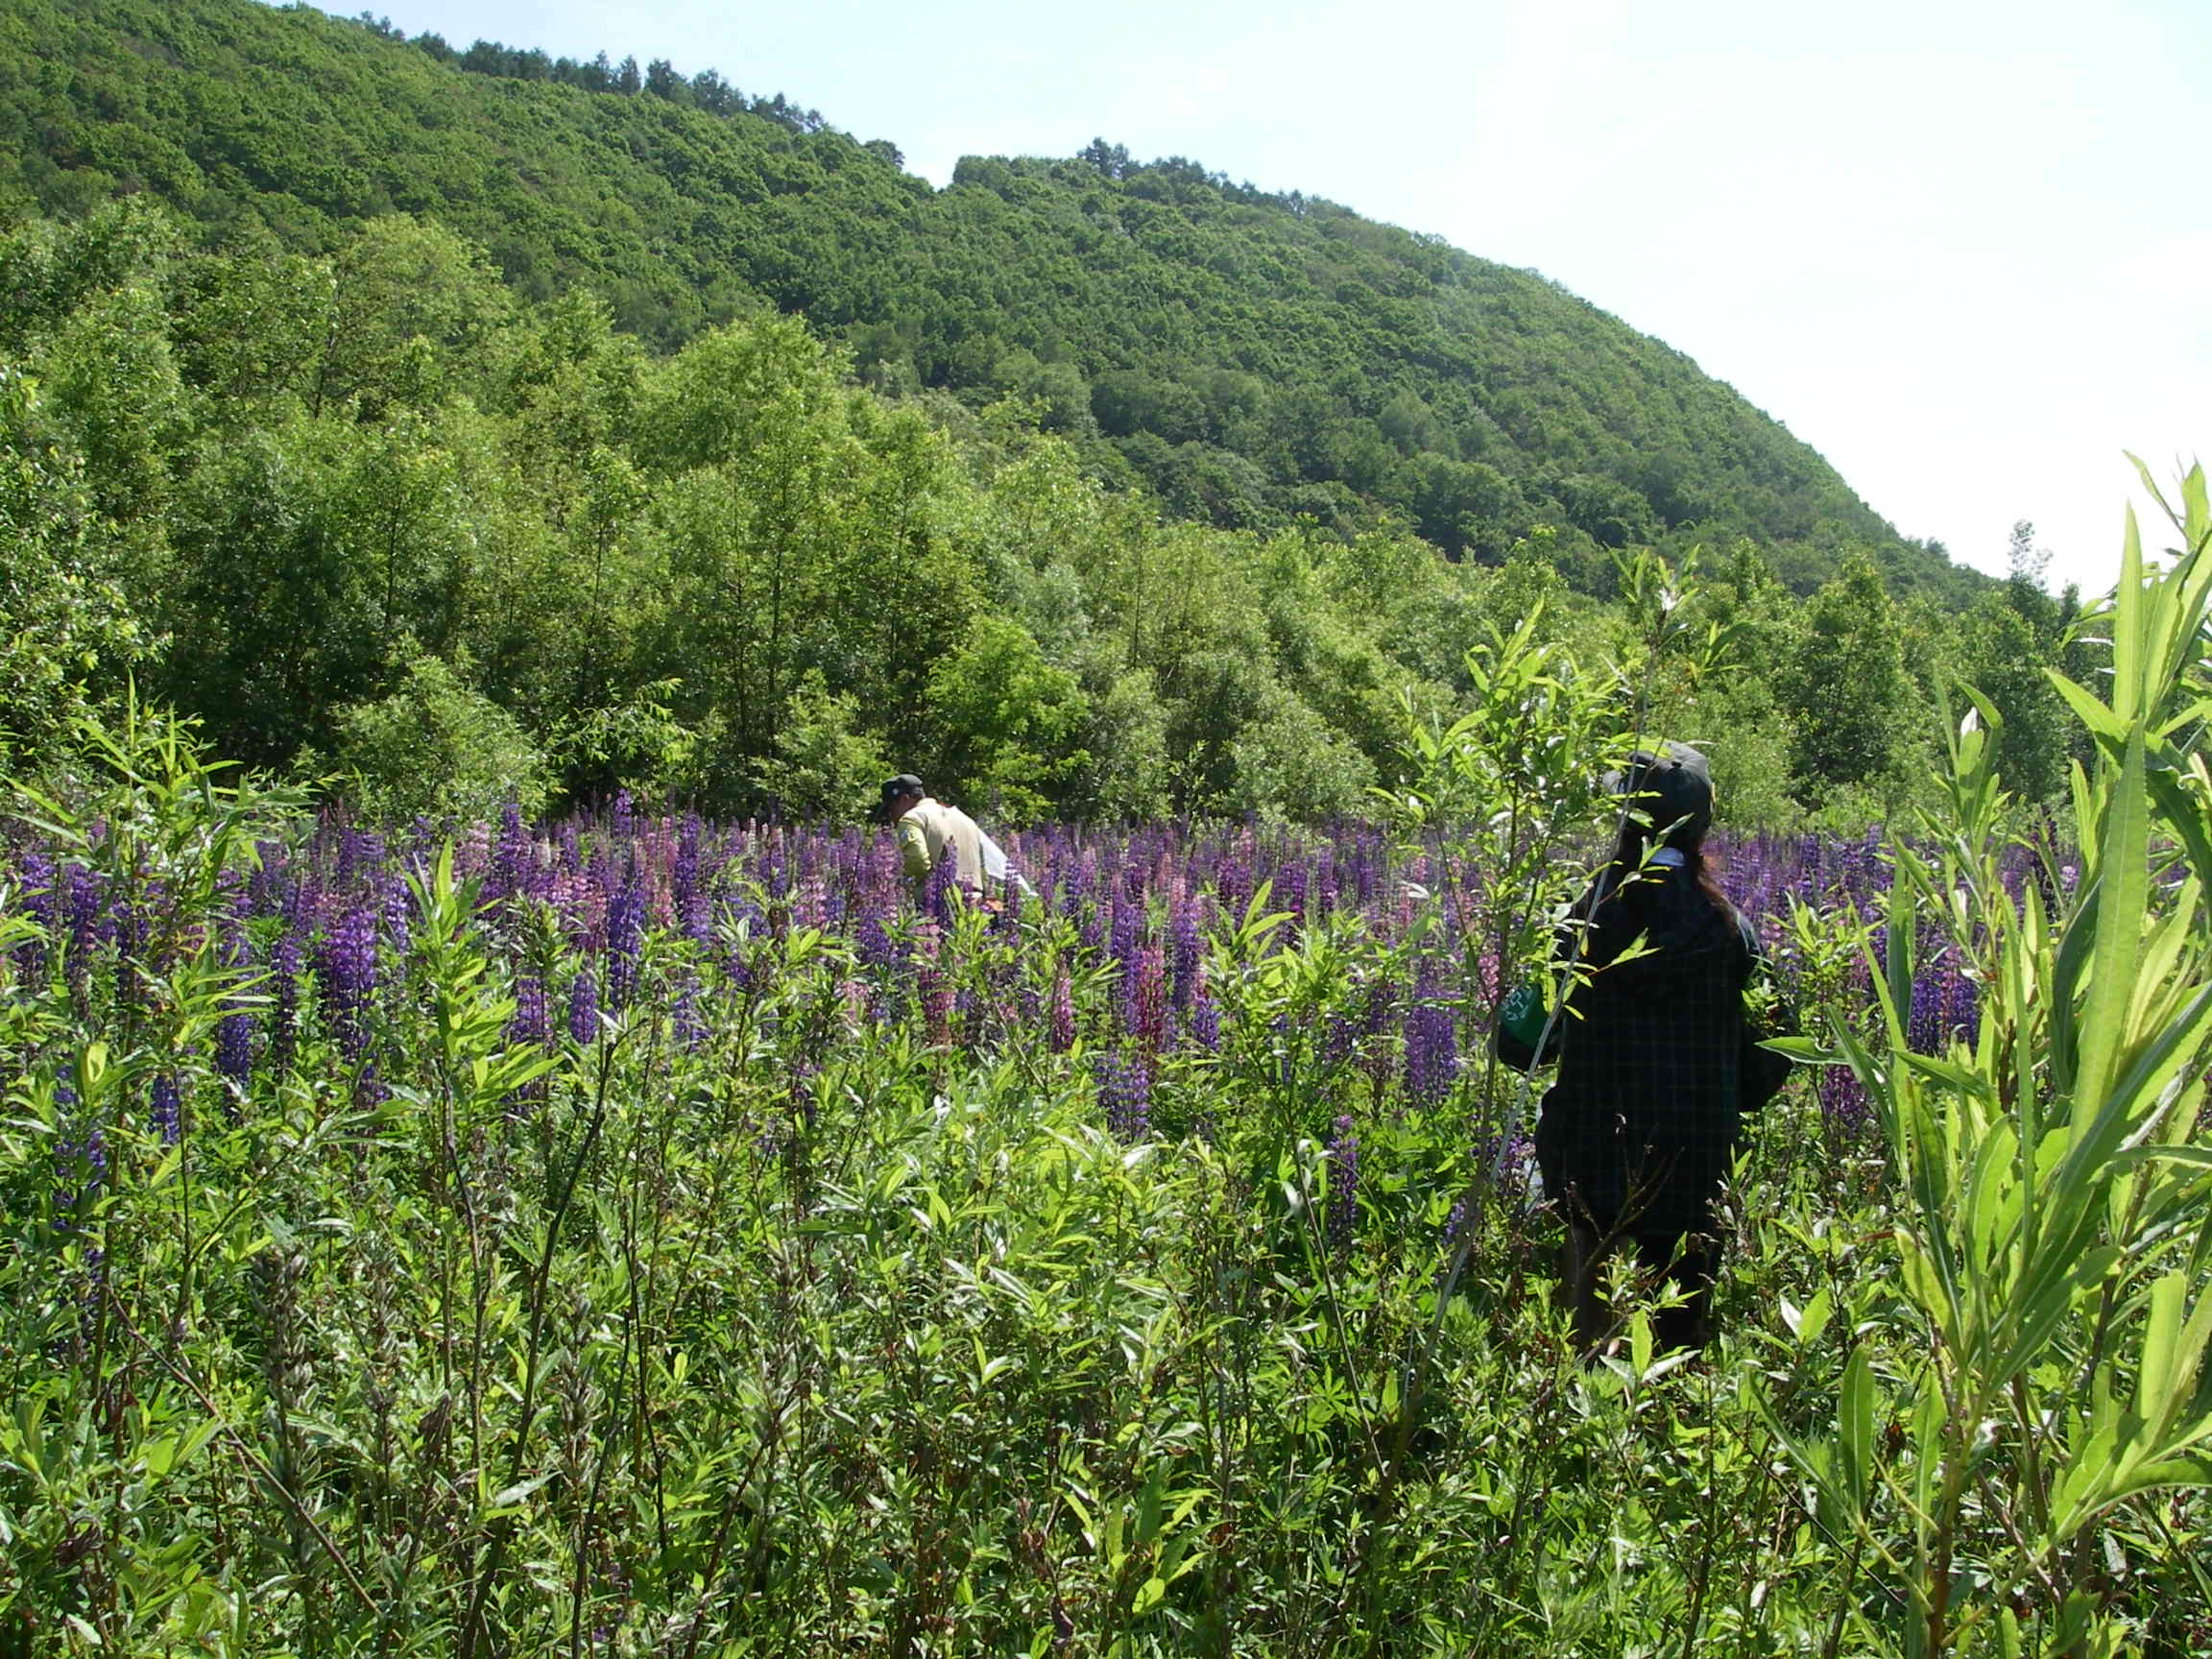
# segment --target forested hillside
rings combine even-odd
[[[1813,454],[1680,358],[1548,285],[1314,203],[1233,188],[1180,163],[1140,168],[1106,145],[1072,162],[971,162],[939,193],[781,99],[750,99],[721,81],[396,38],[374,27],[227,0],[157,8],[28,3],[0,19],[0,759],[22,771],[60,764],[74,713],[132,682],[201,719],[219,752],[248,764],[344,777],[373,810],[440,814],[637,790],[722,811],[850,812],[874,778],[903,767],[1006,818],[1248,814],[1310,820],[1359,809],[1404,775],[1408,723],[1464,704],[1470,651],[1528,619],[1593,671],[1639,673],[1650,720],[1712,747],[1728,817],[1862,824],[1924,791],[1943,702],[1969,679],[2003,711],[2008,781],[2032,799],[2061,788],[2065,752],[2043,666],[2061,661],[2075,607],[2023,579],[1989,585],[1893,538]],[[1619,561],[1700,571],[1669,661],[1638,658],[1653,591],[1620,588]]]
[[[1229,528],[1274,529],[1302,516],[1349,533],[1389,510],[1449,554],[1496,564],[1538,523],[1553,527],[1552,558],[1579,588],[1605,589],[1610,547],[1755,538],[1787,586],[1809,593],[1854,545],[1870,554],[1891,586],[1963,603],[1975,584],[1936,550],[1903,541],[1811,450],[1681,356],[1530,273],[1503,268],[1326,202],[1241,186],[1181,158],[1143,164],[1101,141],[1070,160],[967,158],[944,192],[902,172],[890,142],[859,143],[781,98],[750,98],[717,73],[570,62],[482,42],[459,56],[442,39],[240,0],[19,0],[0,22],[0,201],[19,213],[74,214],[119,192],[148,191],[189,217],[196,238],[328,255],[366,219],[397,211],[437,220],[479,245],[524,301],[585,286],[606,298],[617,327],[663,349],[762,305],[804,315],[819,336],[850,346],[864,381],[889,393],[946,389],[975,407],[1007,394],[1028,397],[1101,478],[1147,484],[1170,515]]]

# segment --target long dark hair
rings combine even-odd
[[[1633,908],[1641,908],[1640,888],[1647,896],[1651,890],[1648,875],[1640,878],[1652,838],[1651,831],[1634,817],[1623,815],[1613,855],[1599,877],[1601,886],[1600,904],[1623,899]],[[1681,854],[1683,874],[1718,914],[1733,919],[1736,909],[1719,885],[1717,861],[1705,853],[1705,831],[1686,824],[1675,825],[1658,837],[1659,844]]]

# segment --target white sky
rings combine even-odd
[[[576,57],[665,57],[686,74],[712,65],[750,95],[782,92],[858,138],[890,138],[914,171],[942,185],[962,154],[1069,156],[1098,135],[1145,159],[1175,154],[1270,190],[1298,189],[1547,276],[1691,357],[1820,450],[1878,513],[1968,563],[2001,572],[2012,522],[2032,519],[2056,585],[2110,586],[2136,452],[2161,480],[2212,445],[2212,220],[2203,212],[2212,136],[2201,110],[2212,83],[2212,0],[1429,0],[1353,7],[1308,0],[1123,0],[1118,6],[1044,7],[1006,1],[781,0],[773,5],[675,0],[634,13],[592,0],[399,0],[374,8],[411,35],[435,29],[460,49],[479,36]],[[2147,547],[2166,545],[2153,507],[2143,506]]]

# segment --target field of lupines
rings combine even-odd
[[[1819,1647],[1854,1604],[1878,1621],[1884,1593],[1831,1549],[1730,1375],[1737,1363],[1819,1373],[1784,1318],[1864,1256],[1877,1156],[1850,1072],[1828,1067],[1771,1110],[1744,1173],[1722,1361],[1671,1377],[1648,1352],[1583,1375],[1551,1317],[1520,1162],[1483,1182],[1516,1079],[1486,1061],[1497,962],[1466,938],[1481,872],[1441,842],[1410,851],[1375,827],[1009,833],[1035,898],[974,910],[941,880],[916,904],[886,837],[639,817],[621,799],[601,817],[378,834],[331,819],[205,826],[176,854],[86,822],[84,846],[19,829],[8,888],[11,1298],[4,1490],[13,1638],[246,1652],[375,1649],[728,1651],[1329,1650],[1377,1638],[1458,1651]],[[1721,867],[1791,990],[1816,1007],[1865,1008],[1865,960],[1845,948],[1888,883],[1878,844],[1796,838],[1728,843]],[[1462,1230],[1481,1232],[1418,1415],[1393,1421],[1425,1296]],[[1914,978],[1912,1038],[1931,1053],[1974,1023],[1972,986],[1940,955]]]
[[[0,886],[0,1652],[401,1653],[2050,1653],[2212,1651],[2204,1090],[2212,788],[2168,746],[2206,591],[2190,564],[2115,625],[2115,687],[2067,839],[2016,833],[1973,719],[1955,734],[1951,810],[1907,840],[1734,839],[1721,865],[1806,1020],[1802,1077],[1753,1125],[1729,1200],[1720,1341],[1699,1358],[1657,1354],[1638,1310],[1618,1352],[1586,1367],[1550,1304],[1551,1230],[1525,1173],[1526,1086],[1487,1059],[1492,1005],[1547,932],[1526,895],[1572,886],[1575,842],[1534,847],[1551,885],[1508,886],[1494,836],[1441,828],[1050,830],[1003,837],[1038,892],[1000,908],[905,891],[884,838],[608,812],[553,824],[364,830],[216,777],[173,723],[137,714],[104,735],[104,778],[10,817]]]

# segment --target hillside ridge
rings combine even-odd
[[[713,69],[686,79],[662,63],[587,66],[485,41],[459,53],[435,37],[247,0],[25,0],[0,28],[0,203],[14,212],[72,213],[117,192],[150,191],[224,239],[270,235],[290,248],[323,252],[357,222],[395,211],[437,219],[479,243],[526,300],[584,284],[606,295],[620,325],[665,349],[765,302],[846,347],[862,380],[887,393],[942,390],[977,404],[1010,394],[1031,399],[1109,482],[1148,485],[1169,514],[1233,528],[1269,528],[1305,517],[1348,533],[1388,510],[1455,557],[1496,563],[1539,525],[1552,526],[1560,565],[1578,585],[1603,589],[1614,547],[1755,540],[1790,587],[1809,592],[1851,547],[1870,552],[1893,587],[1960,602],[1977,584],[1935,548],[1902,540],[1816,453],[1686,357],[1551,281],[1300,193],[1261,191],[1178,156],[1144,163],[1101,139],[1071,158],[966,156],[943,190],[903,171],[894,143],[857,140],[783,97],[748,98]]]

